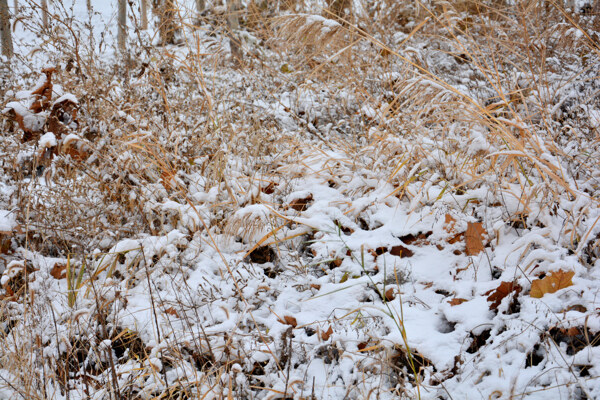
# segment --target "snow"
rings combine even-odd
[[[15,214],[13,212],[6,210],[0,209],[0,232],[10,232],[17,226]]]
[[[48,148],[53,147],[57,145],[57,141],[55,135],[51,132],[47,132],[41,136],[38,142],[38,146],[41,148]]]
[[[189,116],[175,106],[169,111],[145,74],[125,84],[118,73],[101,83],[107,115],[96,121],[88,86],[80,99],[56,85],[54,104],[68,100],[82,107],[81,123],[90,129],[68,134],[62,143],[98,135],[89,141],[97,157],[83,166],[55,157],[41,180],[21,167],[36,154],[7,131],[3,138],[0,192],[0,258],[7,321],[2,329],[14,329],[3,348],[30,349],[37,334],[44,348],[31,354],[57,364],[78,342],[111,352],[121,387],[133,387],[149,399],[176,385],[192,385],[203,396],[219,386],[219,397],[247,392],[260,399],[286,392],[296,398],[377,398],[427,398],[522,398],[531,399],[599,397],[598,304],[600,211],[596,165],[600,111],[596,104],[572,105],[581,95],[571,86],[524,100],[537,113],[536,102],[545,102],[543,113],[564,114],[556,132],[547,132],[532,118],[460,119],[469,109],[456,98],[482,96],[469,65],[457,64],[446,47],[436,53],[428,41],[418,42],[398,31],[388,39],[431,64],[457,81],[454,92],[430,76],[419,77],[394,63],[365,77],[366,87],[344,86],[343,80],[323,83],[290,57],[293,73],[279,76],[280,55],[261,47],[278,82],[264,91],[268,74],[248,78],[243,70],[200,61],[196,82],[184,73],[197,55],[184,47],[168,47],[176,72],[164,93],[168,101],[193,110]],[[80,42],[90,40],[101,61],[113,64],[114,2],[94,2],[95,13],[89,17],[84,2],[75,2],[71,12],[78,22],[90,20]],[[47,115],[30,113],[31,89],[44,82],[33,78],[6,91],[4,115],[11,109],[24,116],[27,128],[40,128]],[[537,299],[528,295],[532,282],[559,270],[576,272],[571,285]],[[93,389],[72,378],[71,397],[108,398],[109,369],[94,374],[102,384]],[[11,297],[6,290],[26,267],[33,311]],[[483,252],[467,255],[466,225],[480,222],[487,233],[482,236]],[[491,308],[490,296],[502,282],[513,282],[523,288]],[[52,277],[54,266],[69,263],[71,277],[83,270],[82,287],[73,289],[74,281]],[[307,15],[305,23],[320,26],[323,34],[343,26],[319,15]],[[19,52],[38,40],[19,23],[15,32]],[[424,365],[418,383],[404,360],[407,347]],[[518,132],[518,146],[510,147],[495,134],[496,125]],[[589,75],[564,80],[564,85],[590,84],[597,71],[590,66]],[[46,131],[36,143],[41,149],[57,146],[56,135]],[[571,126],[564,136],[571,114],[578,114],[590,129]],[[134,341],[126,333],[136,334],[147,354],[134,358]],[[15,233],[22,217],[32,218],[28,235]],[[118,331],[129,341],[126,355],[118,355]],[[515,81],[525,88],[534,77],[523,71]],[[62,240],[69,243],[68,253],[47,250]],[[589,329],[575,340],[560,329]],[[18,383],[10,369],[0,366],[1,378]],[[31,64],[43,65],[50,53],[38,52]],[[88,364],[108,356],[82,352]],[[386,95],[403,106],[392,114]],[[199,30],[204,45],[219,41]],[[306,199],[306,209],[296,210],[289,204]],[[16,393],[0,385],[0,396],[11,397]],[[163,172],[176,171],[167,188]],[[134,103],[136,90],[144,94],[144,102]],[[428,97],[437,106],[429,107],[418,102]],[[580,30],[571,30],[574,40],[582,39]],[[259,47],[262,38],[245,44]],[[412,89],[419,94],[404,101]]]

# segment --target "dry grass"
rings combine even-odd
[[[392,1],[350,16],[324,10],[321,18],[293,3],[281,8],[295,13],[278,15],[254,1],[241,19],[244,35],[228,30],[225,13],[208,13],[205,19],[186,20],[189,10],[179,13],[190,29],[181,32],[183,47],[147,47],[145,39],[131,45],[149,61],[131,61],[109,69],[87,44],[79,41],[67,23],[55,17],[55,30],[46,36],[48,52],[66,67],[54,79],[80,100],[79,134],[92,151],[85,162],[60,154],[41,172],[32,143],[20,143],[18,130],[2,115],[2,178],[16,189],[2,201],[16,208],[23,233],[13,237],[13,252],[5,258],[24,259],[40,268],[36,255],[74,259],[112,271],[107,277],[84,269],[77,302],[61,300],[62,310],[54,310],[28,290],[21,298],[1,300],[4,334],[0,341],[0,363],[12,376],[2,376],[1,384],[28,398],[52,398],[71,384],[81,393],[104,391],[104,398],[141,398],[141,393],[158,398],[250,398],[260,393],[271,399],[296,392],[296,398],[310,398],[296,381],[274,389],[255,377],[268,366],[258,360],[251,371],[245,363],[245,336],[196,333],[199,309],[223,300],[207,282],[202,297],[184,282],[192,264],[167,267],[160,262],[170,250],[162,249],[151,255],[113,247],[122,239],[158,237],[179,228],[188,244],[200,233],[217,258],[222,279],[235,281],[236,295],[249,307],[239,312],[258,329],[245,331],[269,358],[271,371],[284,376],[292,350],[285,347],[288,337],[264,337],[241,288],[243,277],[257,272],[242,271],[221,253],[221,236],[240,237],[242,244],[289,243],[312,230],[294,232],[304,221],[281,218],[275,213],[285,208],[292,181],[299,176],[329,179],[331,187],[343,187],[354,173],[364,178],[364,185],[346,190],[355,195],[377,190],[376,179],[392,186],[387,195],[397,197],[415,211],[439,201],[442,195],[430,199],[428,189],[437,184],[457,197],[483,186],[490,190],[487,207],[501,210],[503,220],[532,225],[543,223],[537,216],[553,212],[567,193],[568,200],[583,199],[596,205],[600,188],[595,172],[600,141],[597,129],[578,116],[574,101],[589,105],[596,97],[572,98],[566,91],[577,77],[588,76],[592,85],[597,79],[596,64],[585,62],[598,54],[595,19],[572,14],[554,2],[488,2],[464,0],[406,5]],[[128,303],[122,287],[133,290],[144,279],[152,295],[151,316],[164,315],[171,327],[152,325],[167,347],[141,348],[136,356],[124,356],[119,362],[140,364],[124,386],[120,367],[100,344],[107,338],[125,348],[150,339],[137,332],[126,333],[114,316]],[[566,246],[583,257],[593,229],[580,225],[592,205],[569,210],[564,230]],[[365,358],[365,380],[354,387],[365,398],[372,397],[372,375],[383,375],[400,357],[391,346]],[[144,382],[169,381],[157,361],[190,374],[175,386],[144,388]],[[34,73],[23,73],[23,85],[3,68],[0,96],[5,102],[9,85],[14,91],[26,89]],[[413,370],[404,397],[417,396],[422,385],[410,352],[405,358]],[[184,287],[169,304],[160,298],[160,286],[170,278]],[[245,53],[243,60],[232,60],[227,49],[228,40],[237,40]],[[452,207],[464,216],[477,211],[459,199]],[[40,34],[36,14],[21,22]],[[357,222],[365,210],[349,210],[347,215]],[[293,135],[280,126],[294,123]],[[80,371],[66,383],[69,369]],[[46,330],[55,331],[55,338],[42,337]],[[573,63],[584,67],[565,74]],[[315,171],[317,158],[325,168]],[[330,153],[343,154],[345,159],[330,157]]]

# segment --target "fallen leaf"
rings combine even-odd
[[[395,298],[395,292],[394,288],[389,288],[385,293],[385,300],[388,301],[393,301]]]
[[[347,272],[346,271],[340,280],[340,283],[343,283],[347,281],[349,277],[349,273]]]
[[[175,317],[179,318],[179,316],[177,312],[173,307],[170,307],[166,309],[165,308],[164,312],[169,315],[175,316]]]
[[[78,105],[71,100],[67,99],[53,105],[51,112],[47,120],[47,131],[54,133],[57,139],[61,139],[62,135],[70,132],[72,128],[79,126],[77,119]]]
[[[313,200],[313,198],[312,194],[309,194],[306,198],[296,199],[292,201],[289,205],[289,207],[297,211],[303,211],[307,209],[308,208],[308,204]]]
[[[534,298],[541,298],[548,293],[553,293],[559,290],[573,285],[572,278],[576,272],[572,271],[566,271],[561,270],[554,272],[542,279],[534,280],[531,285],[530,296]]]
[[[392,255],[404,258],[412,257],[414,254],[411,250],[403,246],[399,245],[398,245],[391,248],[390,253]]]
[[[444,230],[446,230],[446,232],[450,233],[455,230],[455,227],[456,221],[450,214],[446,214],[445,217]]]
[[[62,279],[66,277],[66,271],[67,267],[66,264],[56,263],[58,264],[55,264],[50,272],[51,276],[58,280]]]
[[[36,96],[36,101],[32,104],[30,108],[35,114],[48,109],[50,105],[51,101],[53,85],[52,82],[52,75],[55,71],[55,68],[51,67],[41,70],[46,75],[46,79],[43,84],[34,90],[31,94]]]
[[[320,284],[310,284],[310,288],[317,290],[320,290],[321,286]]]
[[[275,189],[275,184],[274,182],[270,182],[267,186],[261,187],[261,192],[265,193],[266,194],[270,194],[274,193]]]
[[[452,306],[453,306],[459,305],[469,300],[462,298],[454,298],[448,301],[448,303]]]
[[[490,310],[497,310],[498,307],[503,299],[511,294],[516,295],[522,291],[522,287],[515,282],[507,282],[503,281],[496,289],[486,292],[485,294],[490,296],[487,297],[487,301],[492,303],[489,307]]]
[[[9,232],[0,231],[0,254],[8,254],[9,251],[11,247],[11,233]]]
[[[327,341],[331,336],[333,332],[333,330],[331,326],[329,326],[328,330],[325,332],[321,332],[321,338],[323,341]]]
[[[480,253],[484,248],[483,240],[483,236],[486,235],[486,231],[483,229],[481,221],[476,223],[467,223],[467,229],[465,233],[465,238],[466,252],[467,256],[474,256]]]
[[[284,323],[288,325],[290,325],[295,328],[297,325],[297,321],[294,317],[290,316],[284,316]]]
[[[568,308],[562,311],[563,312],[576,311],[581,313],[585,313],[587,312],[587,308],[585,306],[578,304],[570,306]]]
[[[427,240],[427,238],[434,232],[430,231],[427,231],[429,232],[420,232],[416,235],[413,234],[409,234],[398,238],[405,244],[408,245],[425,245],[429,244]]]

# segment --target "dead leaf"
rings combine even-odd
[[[327,341],[331,336],[333,332],[333,330],[331,326],[329,326],[328,330],[325,332],[321,332],[321,338],[323,341]]]
[[[454,298],[448,301],[448,303],[452,306],[460,305],[461,304],[468,301],[467,299],[461,298]]]
[[[346,271],[340,280],[340,283],[344,283],[348,280],[349,276],[349,273]]]
[[[568,308],[560,312],[578,311],[576,312],[585,313],[587,312],[587,308],[585,306],[578,304],[570,306]]]
[[[388,301],[393,301],[395,298],[395,292],[394,288],[389,288],[385,293],[385,300]]]
[[[85,143],[83,140],[76,138],[72,135],[66,138],[61,144],[60,149],[60,153],[65,155],[69,155],[73,161],[85,161],[89,156],[89,152],[92,150]]]
[[[320,284],[316,284],[312,283],[314,284],[310,284],[310,288],[317,290],[320,290],[321,286]]]
[[[530,296],[534,298],[541,298],[548,293],[553,293],[559,290],[573,285],[572,278],[576,272],[572,271],[566,271],[561,270],[554,272],[542,279],[534,280],[531,285]]]
[[[50,115],[47,121],[47,131],[54,133],[57,139],[61,139],[63,134],[70,132],[72,128],[78,127],[77,114],[79,105],[71,100],[67,99],[53,105]]]
[[[293,200],[289,205],[289,207],[297,211],[303,211],[307,209],[308,208],[308,204],[313,200],[313,196],[310,193],[307,197]]]
[[[0,254],[8,254],[11,248],[11,236],[12,236],[11,232],[0,231]]]
[[[415,254],[411,250],[403,246],[399,245],[395,246],[393,246],[390,251],[390,254],[396,256],[403,258],[406,258],[411,257]]]
[[[489,291],[484,294],[489,295],[486,300],[493,303],[489,307],[490,310],[497,310],[498,307],[503,299],[511,294],[515,296],[522,291],[522,287],[515,282],[507,282],[503,281],[496,289]]]
[[[265,193],[266,194],[270,194],[274,193],[275,189],[275,185],[276,186],[274,182],[270,182],[267,186],[261,187],[261,192]]]
[[[290,316],[284,316],[284,320],[283,323],[289,325],[290,325],[295,328],[297,325],[297,321],[294,317]]]
[[[164,310],[165,313],[169,315],[174,316],[177,318],[179,318],[179,316],[177,312],[173,307],[169,307]]]
[[[483,228],[481,222],[474,223],[467,223],[467,229],[465,233],[466,256],[474,256],[480,253],[484,248],[483,240],[483,236],[487,234]]]
[[[164,188],[168,191],[172,189],[174,181],[175,173],[173,170],[163,170],[161,173],[161,182]]]
[[[65,264],[64,264],[59,263],[55,264],[50,272],[51,276],[58,280],[62,279],[66,277],[66,273],[67,265]]]
[[[405,244],[408,245],[428,245],[429,243],[427,239],[433,232],[431,231],[427,231],[429,232],[420,232],[416,235],[412,234],[409,234],[398,238]]]
[[[55,68],[52,67],[41,70],[46,75],[46,79],[44,83],[39,87],[31,93],[36,96],[36,101],[34,101],[30,108],[34,113],[38,113],[44,111],[48,109],[50,105],[52,94],[52,74],[55,72]]]
[[[445,217],[444,230],[449,233],[453,232],[455,229],[456,221],[450,214],[446,214]]]

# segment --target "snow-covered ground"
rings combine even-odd
[[[261,37],[249,18],[238,33],[246,59],[241,67],[231,60],[229,36],[216,17],[183,31],[181,45],[143,49],[158,42],[153,25],[148,32],[129,31],[130,66],[125,70],[115,49],[116,2],[94,2],[91,16],[84,0],[50,8],[67,23],[53,22],[54,41],[36,31],[37,9],[23,5],[15,31],[15,60],[3,69],[0,135],[0,244],[1,295],[0,398],[103,398],[486,399],[600,399],[599,247],[600,243],[600,134],[598,16],[573,13],[578,23],[552,9],[541,11],[532,6],[527,15],[560,21],[527,43],[525,55],[506,21],[426,2],[433,14],[426,19],[420,13],[375,1],[354,9],[371,13],[373,30],[359,21],[360,32],[329,18],[281,11],[280,41]],[[46,122],[65,99],[79,106],[77,117],[68,119],[64,133],[48,132],[25,144],[9,110]],[[45,81],[41,68],[56,67],[49,108],[38,113],[31,110]],[[488,36],[474,28],[470,37],[463,26],[479,23],[498,29]],[[185,20],[193,13],[193,1],[180,6]],[[74,32],[82,47],[72,48]],[[224,12],[209,7],[208,16]],[[398,32],[378,32],[380,25]],[[343,49],[353,43],[351,58]]]

